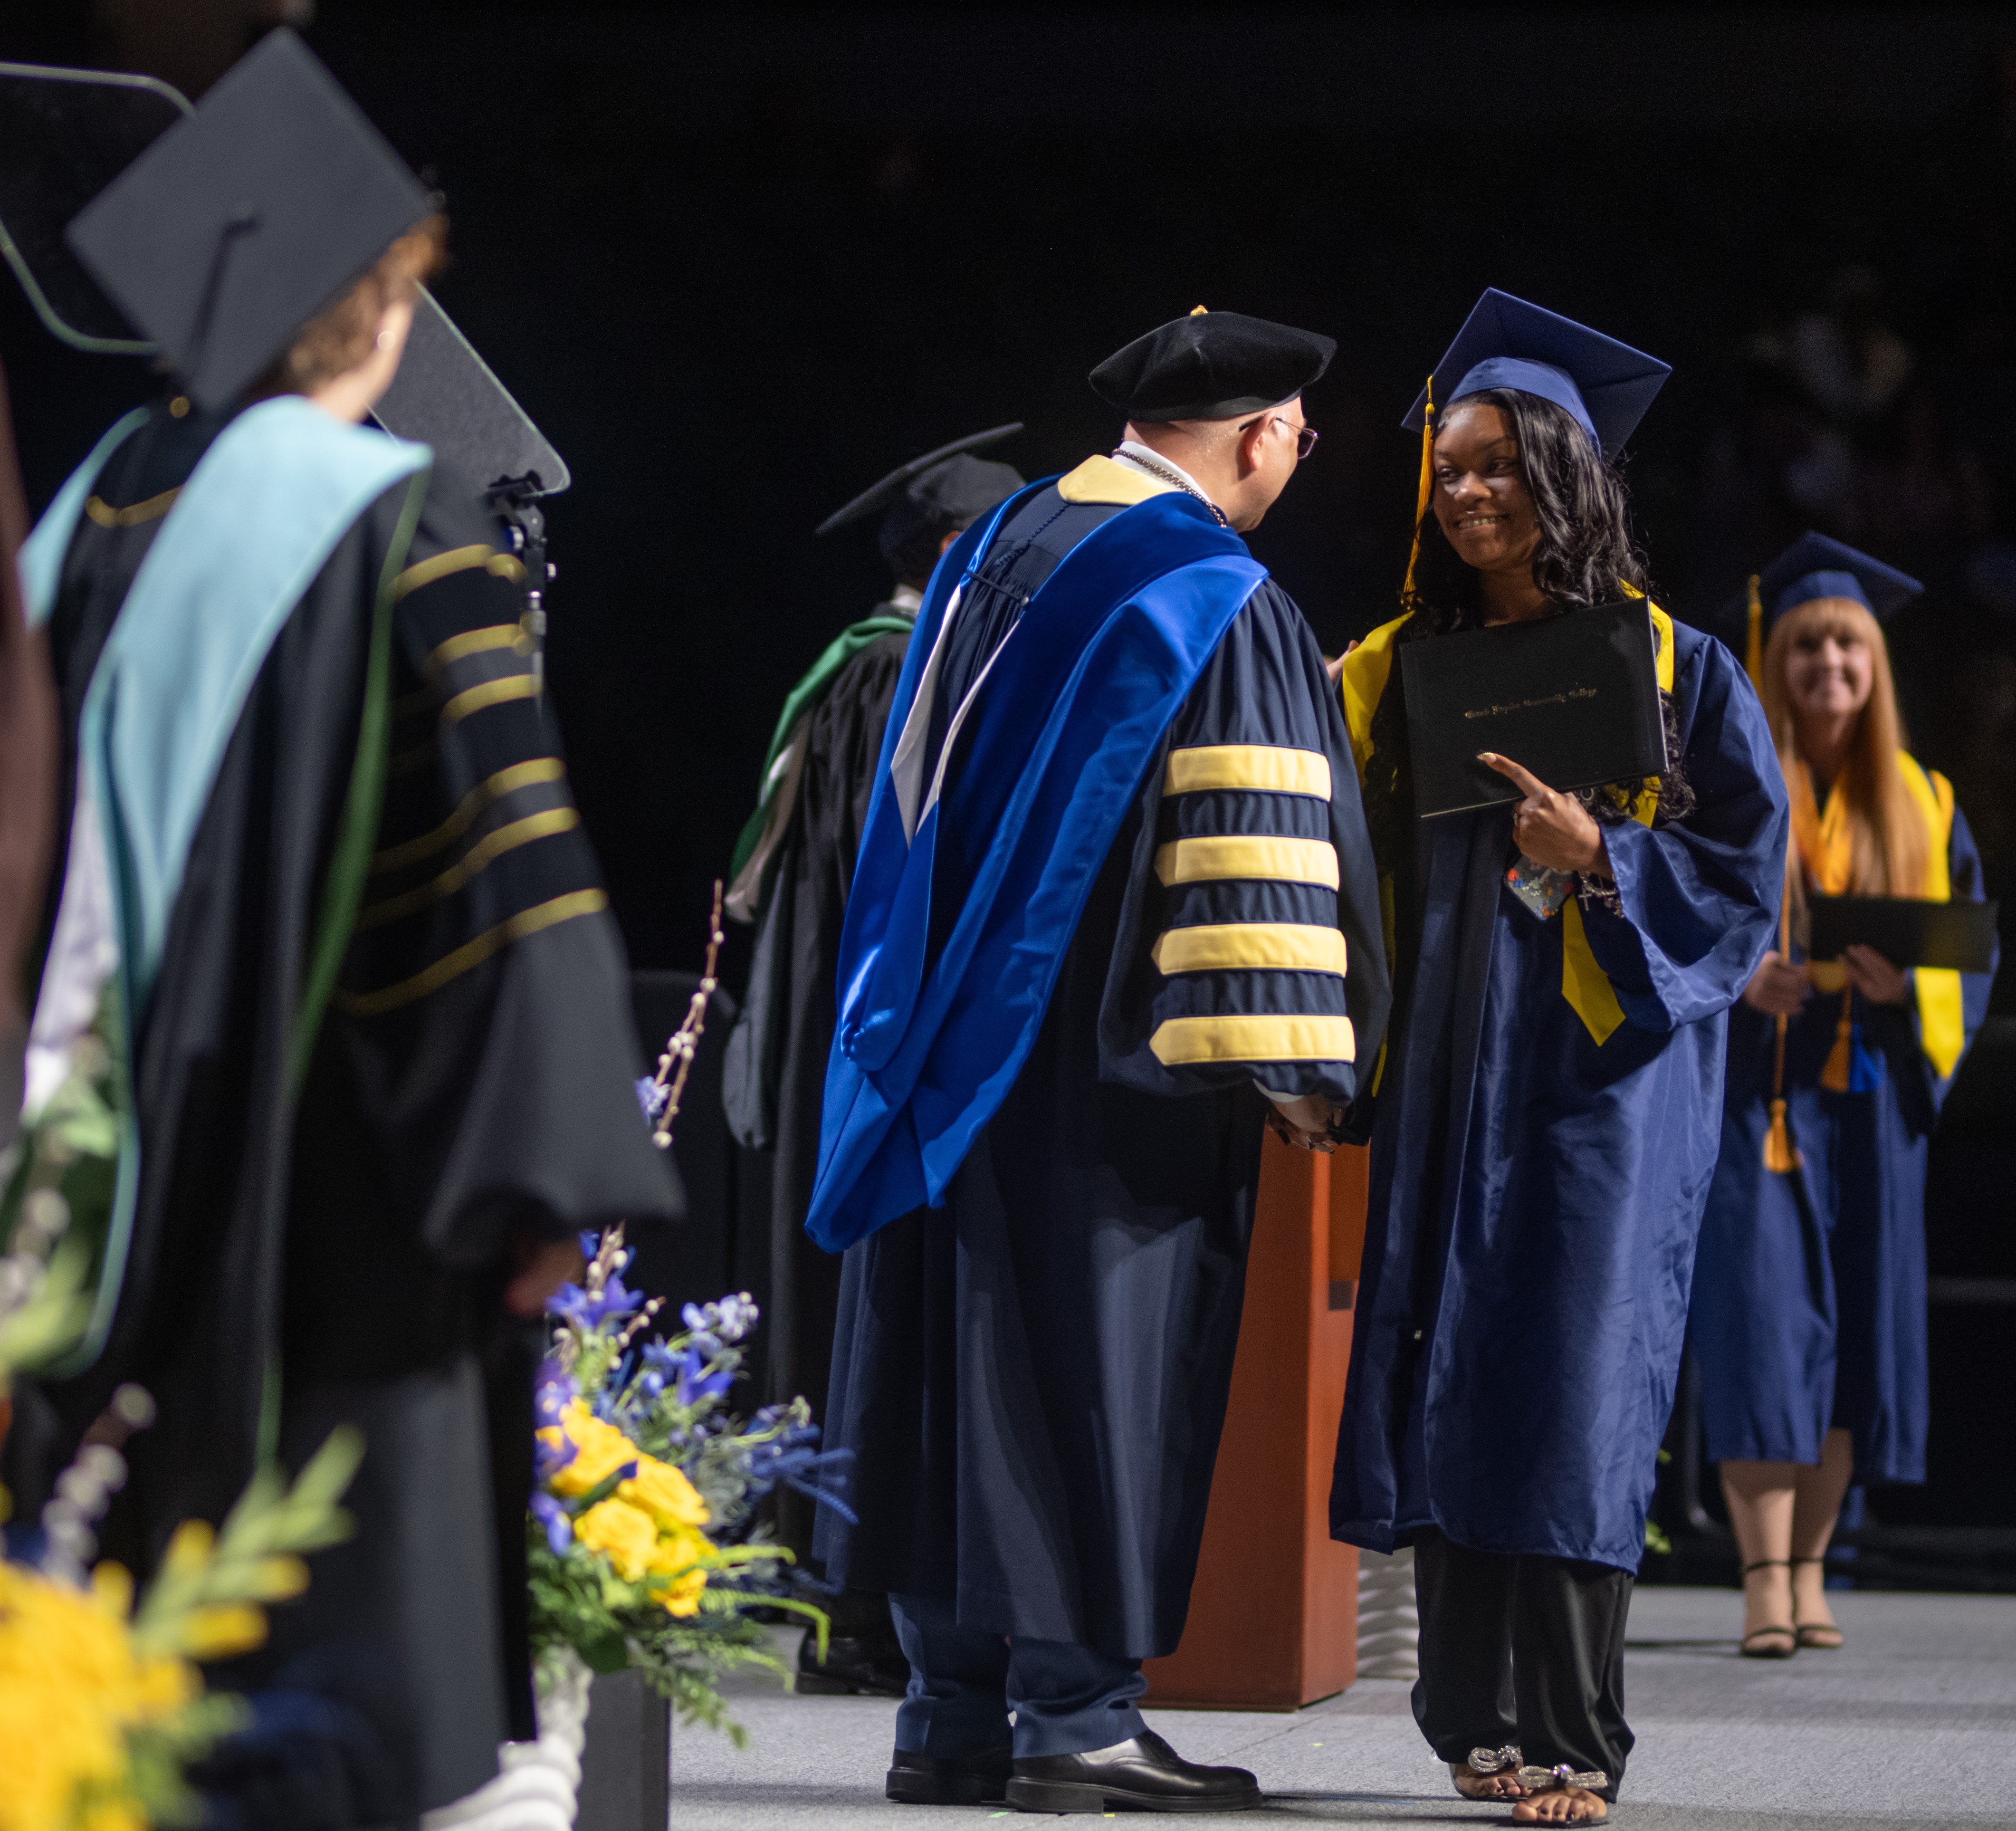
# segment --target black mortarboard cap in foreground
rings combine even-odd
[[[1199,305],[1188,316],[1173,320],[1129,344],[1093,369],[1089,379],[1094,391],[1132,422],[1145,424],[1194,419],[1224,419],[1272,409],[1295,398],[1323,375],[1336,350],[1334,339],[1233,312],[1212,312]]]
[[[1570,413],[1603,453],[1614,454],[1622,447],[1671,372],[1670,365],[1559,315],[1495,289],[1486,289],[1435,369],[1431,385],[1438,414],[1464,396],[1494,388],[1516,389],[1551,402]],[[1424,389],[1402,423],[1406,430],[1419,431],[1424,427],[1430,390]]]
[[[907,488],[950,459],[992,447],[1023,430],[1023,422],[1013,422],[956,440],[899,466],[826,518],[815,532],[819,536],[829,534],[894,506],[905,496]]]
[[[1820,598],[1844,598],[1864,604],[1881,624],[1923,592],[1918,580],[1837,540],[1809,531],[1780,553],[1759,574],[1759,590],[1768,622],[1798,605]]]
[[[191,394],[207,409],[229,405],[284,351],[298,330],[366,270],[398,236],[433,212],[435,202],[295,33],[275,29],[213,86],[193,116],[169,129],[72,221],[65,238],[78,258],[139,330],[160,347]]]

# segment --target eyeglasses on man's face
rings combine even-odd
[[[1316,431],[1308,426],[1288,420],[1284,415],[1273,413],[1258,416],[1242,424],[1238,430],[1242,432],[1266,420],[1277,423],[1296,434],[1298,460],[1305,460],[1312,455],[1320,435]]]

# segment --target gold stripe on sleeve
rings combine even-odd
[[[1217,880],[1252,879],[1301,881],[1337,888],[1341,878],[1334,849],[1329,842],[1267,835],[1225,835],[1185,838],[1161,845],[1155,855],[1155,872],[1163,885]]]
[[[537,696],[540,689],[538,679],[529,672],[510,674],[474,686],[451,697],[443,707],[441,716],[442,724],[452,724],[491,705]]]
[[[1168,1067],[1201,1063],[1355,1060],[1355,1036],[1351,1020],[1345,1016],[1235,1016],[1172,1018],[1157,1026],[1149,1044],[1157,1059]]]
[[[1186,972],[1242,968],[1309,971],[1346,975],[1347,951],[1344,935],[1334,927],[1282,923],[1244,923],[1191,926],[1166,931],[1154,943],[1151,958],[1165,976]]]
[[[1250,790],[1305,795],[1327,801],[1332,798],[1331,772],[1328,759],[1320,752],[1285,747],[1256,744],[1222,744],[1172,749],[1168,756],[1164,787],[1165,795],[1221,790]]]
[[[545,810],[502,826],[484,835],[452,867],[418,888],[365,906],[357,920],[359,929],[373,928],[407,916],[459,892],[499,856],[543,838],[577,828],[581,824],[578,811],[571,806]]]
[[[526,787],[563,779],[565,768],[558,759],[548,757],[520,762],[493,774],[465,795],[446,820],[430,831],[376,853],[372,862],[373,873],[377,874],[401,869],[433,854],[459,837],[488,806]]]
[[[488,930],[412,977],[376,992],[358,994],[338,989],[333,1000],[347,1015],[360,1017],[377,1016],[429,995],[517,941],[564,921],[607,910],[608,899],[603,890],[597,888],[574,892],[531,908]]]
[[[139,503],[115,510],[94,493],[87,498],[84,512],[95,524],[106,529],[128,528],[142,524],[165,515],[178,496],[180,485]]]
[[[474,654],[508,647],[523,655],[531,653],[531,639],[520,623],[511,623],[465,631],[442,642],[429,654],[425,666],[429,675],[437,674],[455,663]]]
[[[445,552],[406,568],[394,580],[393,590],[395,600],[453,573],[486,565],[495,550],[491,546],[479,543]]]
[[[512,554],[498,553],[485,561],[485,570],[492,575],[504,578],[513,583],[522,583],[528,575],[522,562]]]

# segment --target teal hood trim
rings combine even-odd
[[[214,440],[179,492],[135,578],[86,690],[79,732],[79,761],[101,823],[110,868],[119,954],[118,1004],[124,1028],[122,1069],[129,1072],[193,842],[225,750],[274,641],[340,540],[377,496],[431,465],[430,449],[337,420],[297,395],[265,400],[242,413]],[[61,490],[23,550],[21,575],[33,622],[47,619],[78,515],[103,464],[145,416],[121,420]],[[129,1087],[124,1087],[117,1185],[86,1339],[57,1371],[66,1374],[89,1365],[104,1346],[121,1288],[139,1187],[139,1150]]]

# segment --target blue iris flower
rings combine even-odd
[[[565,1555],[572,1537],[571,1522],[566,1511],[553,1497],[542,1491],[535,1491],[529,1501],[531,1512],[544,1527],[551,1552],[556,1556]]]

